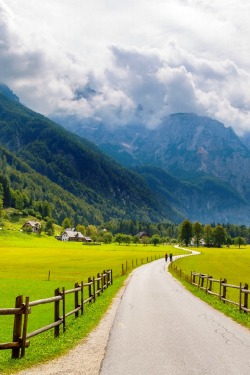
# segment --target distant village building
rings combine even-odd
[[[140,241],[142,241],[146,239],[149,239],[150,237],[147,232],[143,231],[140,232],[136,235],[138,236]]]
[[[35,221],[27,221],[22,227],[21,229],[25,231],[26,230],[30,230],[35,233],[40,233],[41,231],[41,224],[39,222]]]

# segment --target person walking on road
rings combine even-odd
[[[165,256],[165,260],[167,263],[168,258],[168,254],[166,252]]]
[[[172,252],[170,255],[170,262],[172,262]]]

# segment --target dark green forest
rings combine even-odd
[[[32,111],[20,104],[17,98],[9,93],[8,97],[0,91],[0,133],[1,157],[4,167],[0,173],[6,196],[7,186],[15,191],[16,199],[12,196],[11,205],[16,205],[18,200],[23,200],[24,208],[30,209],[34,206],[34,202],[48,202],[55,219],[59,224],[64,216],[73,216],[76,222],[88,222],[99,224],[114,218],[142,220],[146,222],[155,221],[171,221],[171,213],[168,208],[164,207],[147,185],[144,179],[136,173],[121,166],[101,152],[94,144],[71,133],[43,116]],[[8,198],[4,197],[4,205],[9,204]]]

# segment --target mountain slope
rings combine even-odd
[[[69,132],[45,117],[34,112],[21,105],[15,95],[5,88],[5,91],[0,89],[0,143],[28,165],[35,171],[45,176],[65,190],[81,199],[102,213],[102,220],[109,220],[114,217],[158,221],[165,219],[170,219],[168,210],[160,205],[157,199],[142,178],[135,173],[124,168],[99,151],[95,145]]]
[[[136,168],[137,172],[143,171],[137,167],[154,166],[162,169],[160,184],[155,179],[154,173],[149,177],[148,173],[141,172],[147,179],[152,189],[159,194],[163,203],[162,189],[172,194],[163,194],[166,200],[178,193],[174,190],[170,191],[168,184],[169,180],[163,178],[165,172],[175,177],[178,183],[180,194],[172,201],[168,201],[177,211],[181,211],[184,216],[205,222],[212,221],[225,222],[229,221],[245,224],[250,224],[250,151],[240,140],[231,128],[227,128],[221,123],[206,117],[201,117],[194,114],[179,113],[171,115],[164,119],[158,128],[151,130],[138,125],[132,126],[111,128],[105,124],[91,123],[87,126],[80,123],[71,118],[69,123],[67,118],[56,119],[66,127],[70,126],[73,131],[96,143],[100,149],[127,167]],[[157,191],[156,186],[161,188]]]
[[[88,224],[90,222],[97,222],[103,219],[101,211],[88,204],[81,199],[75,196],[49,180],[48,178],[36,172],[23,161],[12,153],[0,146],[0,165],[1,169],[0,176],[0,183],[4,177],[9,183],[10,188],[16,192],[21,192],[22,196],[26,198],[23,205],[26,213],[34,215],[40,214],[42,210],[41,206],[46,202],[48,202],[52,210],[54,219],[60,224],[66,216],[74,219],[78,217],[84,225]],[[16,202],[11,202],[14,207]]]
[[[240,197],[229,185],[214,177],[202,176],[198,178],[194,178],[192,182],[182,182],[162,169],[154,166],[145,166],[134,169],[143,176],[147,180],[148,184],[163,203],[167,201],[170,207],[174,207],[177,212],[181,213],[184,218],[187,217],[192,221],[199,221],[203,223],[210,223],[214,222],[227,223],[244,223],[249,224],[249,216],[250,210],[247,202]]]

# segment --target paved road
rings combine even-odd
[[[210,307],[187,291],[165,269],[165,261],[162,259],[143,266],[134,271],[119,306],[114,323],[111,331],[107,349],[100,373],[102,375],[216,375],[250,375],[250,331],[244,328]]]

